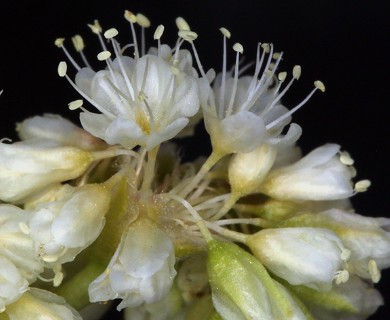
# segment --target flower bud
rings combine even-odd
[[[266,320],[279,319],[306,319],[302,312],[285,290],[281,290],[278,284],[269,275],[265,269],[258,260],[250,254],[234,244],[215,240],[211,240],[208,244],[208,270],[211,288],[212,288],[212,298],[214,306],[223,319],[262,319]]]
[[[59,320],[83,320],[76,310],[66,303],[64,299],[48,291],[34,288],[32,288],[27,292],[16,302],[8,306],[5,312],[10,319],[15,320],[36,319]]]
[[[277,152],[275,148],[266,144],[264,144],[252,151],[247,153],[240,153],[233,155],[229,165],[229,169],[228,172],[230,185],[231,183],[232,192],[245,195],[258,191],[261,184],[274,163]]]
[[[17,124],[17,131],[21,140],[26,140],[39,138],[54,141],[63,146],[72,146],[86,150],[94,150],[99,149],[105,146],[104,142],[96,138],[86,131],[78,127],[68,120],[58,115],[50,114],[45,114],[42,116],[36,116],[26,119],[22,122]]]
[[[99,235],[104,225],[105,219],[105,214],[109,208],[110,198],[110,193],[104,185],[92,184],[76,188],[67,186],[61,198],[56,201],[47,203],[40,203],[35,211],[31,213],[28,223],[31,237],[40,244],[41,250],[40,254],[42,259],[50,265],[55,264],[61,264],[73,260],[78,253],[92,243]]]
[[[334,144],[328,144],[316,149],[294,164],[271,171],[264,182],[261,187],[262,192],[274,198],[284,200],[331,200],[344,199],[353,195],[354,191],[351,183],[352,173],[350,169],[337,158],[340,147]]]
[[[131,224],[128,230],[122,237],[121,242],[104,273],[103,273],[90,284],[89,289],[90,302],[105,301],[120,298],[123,300],[116,309],[120,310],[126,307],[136,307],[144,303],[151,304],[163,299],[169,291],[172,285],[176,272],[174,268],[175,260],[173,245],[169,237],[163,232],[151,221],[146,219],[136,221]]]
[[[253,253],[265,266],[269,270],[276,275],[286,280],[293,285],[304,285],[319,290],[329,290],[338,271],[342,268],[343,262],[342,255],[344,247],[340,239],[332,232],[326,229],[314,228],[281,228],[279,229],[265,229],[249,236],[246,243],[250,248]]]
[[[52,142],[45,140],[39,140],[33,139],[12,144],[0,143],[0,200],[8,202],[15,202],[20,203],[28,198],[37,194],[53,183],[59,182],[76,178],[82,174],[93,160],[91,153],[72,147],[65,147],[59,146]]]

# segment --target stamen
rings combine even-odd
[[[139,59],[139,55],[138,44],[136,34],[134,27],[134,23],[138,22],[137,21],[137,17],[131,12],[127,10],[125,10],[125,12],[124,16],[127,21],[130,22],[130,25],[133,38],[135,52],[134,52],[136,60],[137,59]]]
[[[118,30],[114,28],[110,28],[112,29],[108,29],[104,34],[104,37],[107,39],[111,39],[116,36],[118,35]]]
[[[101,52],[97,55],[97,59],[100,61],[104,61],[110,58],[111,57],[111,53],[108,51],[103,51]]]
[[[313,95],[317,90],[320,90],[323,92],[325,91],[325,88],[321,81],[317,81],[315,82],[320,82],[322,85],[315,86],[315,87],[308,95],[304,100],[295,107],[288,112],[284,114],[278,118],[267,125],[266,124],[266,129],[269,130],[276,126],[276,125],[282,121],[287,118],[294,113],[306,103]],[[321,89],[323,86],[324,91],[321,90]]]
[[[161,37],[164,31],[164,27],[163,25],[159,25],[156,29],[155,33],[154,34],[154,39],[156,40],[160,40]]]
[[[88,68],[92,69],[90,65],[83,52],[85,45],[83,39],[80,35],[74,35],[76,36],[72,37],[72,42],[76,51],[79,52],[80,55],[84,63]]]
[[[343,248],[341,250],[341,254],[340,256],[343,261],[348,261],[350,259],[351,255],[351,251],[349,249]]]
[[[179,37],[189,42],[191,42],[197,39],[198,35],[198,34],[192,31],[188,30],[180,30],[178,33]]]
[[[375,260],[369,260],[368,265],[368,270],[370,277],[371,275],[371,279],[374,283],[378,283],[380,281],[381,277],[381,273],[379,269]]]
[[[280,82],[284,82],[287,76],[287,72],[280,72],[278,75],[278,79]]]
[[[83,101],[84,100],[81,99],[73,101],[68,104],[68,108],[73,111],[74,110],[78,109],[83,105]]]
[[[94,20],[94,24],[88,24],[89,29],[90,28],[92,32],[96,34],[100,34],[102,31],[102,29],[100,25],[98,20]]]
[[[297,81],[300,78],[302,70],[301,71],[301,66],[299,65],[295,65],[293,69],[293,76]]]
[[[233,110],[233,106],[236,94],[237,88],[238,77],[239,61],[239,54],[242,53],[243,53],[243,47],[241,44],[237,43],[233,46],[234,51],[238,52],[237,53],[236,56],[236,60],[234,76],[233,91],[231,96],[230,99],[229,105],[226,111],[226,117],[230,116]]]
[[[140,13],[137,13],[136,17],[136,21],[142,28],[146,28],[150,27],[151,23],[149,19],[144,15]]]
[[[371,185],[371,181],[369,180],[360,180],[355,184],[354,188],[356,192],[363,192],[367,191],[367,190]]]
[[[224,36],[223,43],[223,58],[222,75],[222,79],[220,95],[219,99],[220,103],[218,114],[220,116],[224,116],[221,114],[224,107],[226,79],[226,74],[227,54],[227,43],[226,39],[231,37],[231,35],[230,31],[225,28],[221,27],[220,30]]]
[[[85,47],[84,41],[80,35],[76,35],[71,38],[71,39],[75,49],[78,52],[82,51]]]
[[[54,43],[55,43],[56,46],[62,49],[68,59],[77,70],[78,72],[81,68],[80,67],[72,57],[63,44],[65,40],[64,38],[57,38]]]
[[[320,81],[318,80],[314,82],[315,87],[320,90],[320,91],[325,92],[325,85]]]
[[[222,27],[219,29],[224,36],[224,37],[229,38],[231,37],[231,34],[229,30],[223,27]]]
[[[57,72],[58,70],[58,74],[60,77],[64,77],[66,75],[67,69],[67,65],[65,61],[61,61],[58,66]]]
[[[345,152],[340,152],[340,156],[339,158],[341,163],[343,163],[345,165],[350,166],[354,164],[354,160],[353,160],[348,152],[344,151]]]
[[[103,39],[101,35],[102,31],[102,29],[98,21],[99,20],[94,20],[94,24],[93,25],[89,24],[88,25],[94,34],[95,33],[97,35],[101,46],[103,50],[103,51],[107,51],[107,48]]]
[[[137,22],[141,27],[141,50],[142,56],[144,56],[146,52],[145,47],[145,28],[149,28],[151,24],[149,19],[147,17],[140,13],[137,13],[136,17],[137,21]]]
[[[189,31],[191,30],[189,25],[184,18],[180,17],[179,17],[175,20],[177,28],[181,31]]]

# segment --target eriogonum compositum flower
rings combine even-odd
[[[80,34],[72,37],[73,46],[80,55],[80,62],[65,48],[65,38],[56,39],[55,44],[62,49],[75,70],[74,77],[63,60],[58,67],[59,76],[66,78],[83,98],[69,103],[70,110],[80,109],[81,128],[61,116],[50,114],[31,117],[18,123],[16,129],[21,141],[12,143],[3,138],[0,145],[0,210],[0,319],[64,319],[99,318],[110,304],[123,311],[125,320],[274,319],[340,319],[366,319],[384,303],[374,285],[381,279],[381,270],[390,266],[389,219],[365,217],[353,212],[350,198],[370,187],[370,180],[354,180],[357,174],[352,157],[337,144],[325,144],[303,156],[297,143],[303,129],[293,121],[294,113],[306,103],[317,90],[325,91],[324,83],[316,80],[312,91],[295,106],[289,109],[281,102],[303,70],[299,65],[293,66],[291,77],[281,70],[282,54],[275,51],[274,44],[260,43],[253,64],[242,65],[244,49],[240,42],[233,45],[237,61],[230,70],[227,65],[229,29],[223,28],[222,72],[204,69],[195,45],[198,36],[183,18],[177,18],[178,38],[173,47],[162,43],[165,26],[158,25],[153,34],[156,46],[146,50],[145,33],[152,23],[143,15],[125,11],[125,17],[130,25],[132,39],[126,44],[124,35],[112,27],[104,31],[98,21],[88,25],[102,46],[96,61],[90,64],[84,52],[84,42]],[[203,119],[212,147],[210,157],[184,162],[173,139],[194,134],[195,124]]]

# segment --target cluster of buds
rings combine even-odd
[[[124,316],[127,320],[216,319],[366,319],[384,302],[374,286],[380,279],[381,270],[390,266],[390,219],[364,217],[354,212],[348,198],[369,188],[369,180],[352,181],[356,175],[353,159],[336,144],[326,144],[303,156],[296,143],[303,131],[299,125],[291,122],[293,114],[305,104],[316,91],[326,91],[322,81],[315,81],[313,90],[295,106],[287,109],[280,101],[294,83],[301,77],[301,66],[294,66],[289,81],[287,72],[278,72],[283,53],[275,52],[273,44],[259,43],[252,74],[244,75],[251,65],[242,66],[243,45],[234,43],[235,65],[227,70],[227,43],[232,34],[225,28],[220,28],[223,38],[222,72],[204,71],[194,43],[198,36],[183,18],[177,18],[178,38],[173,48],[161,42],[165,26],[159,25],[153,34],[158,46],[145,50],[145,31],[151,25],[146,16],[125,11],[125,17],[131,27],[132,43],[120,47],[116,28],[104,31],[97,20],[89,26],[103,48],[96,58],[105,64],[101,70],[94,69],[84,54],[84,42],[79,34],[71,40],[85,67],[76,62],[64,45],[65,38],[55,40],[76,70],[75,80],[69,75],[66,61],[59,62],[58,71],[80,94],[82,99],[68,103],[71,110],[79,109],[82,129],[58,115],[47,114],[26,119],[16,127],[21,141],[13,143],[3,138],[0,145],[0,319],[98,319],[104,310],[101,305],[118,299],[117,310],[125,309]],[[207,159],[183,162],[172,139],[193,135],[195,125],[203,119],[213,150]]]

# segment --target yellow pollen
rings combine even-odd
[[[242,45],[239,43],[235,43],[233,46],[233,50],[241,54],[242,54],[244,50]]]
[[[67,65],[65,61],[61,61],[58,66],[58,70],[57,70],[60,77],[64,77],[66,75],[67,69]]]
[[[78,52],[82,51],[85,47],[83,39],[80,35],[74,35],[76,36],[72,37],[72,42],[76,51]]]
[[[77,100],[76,100],[69,103],[68,106],[70,110],[75,110],[79,108],[83,105],[83,100],[81,99]]]
[[[108,51],[104,51],[100,52],[97,56],[97,58],[99,61],[103,61],[108,59],[109,57],[110,59],[111,53]]]
[[[118,30],[114,28],[110,28],[112,29],[107,29],[109,30],[105,31],[104,36],[106,39],[110,39],[118,35]]]
[[[100,25],[98,20],[94,20],[94,24],[88,24],[89,29],[90,28],[92,32],[96,34],[100,34],[102,31],[102,29]]]
[[[300,78],[301,74],[301,67],[300,65],[296,65],[295,67],[294,65],[293,72],[293,76],[297,81]]]
[[[164,31],[164,27],[163,25],[159,25],[156,29],[156,30],[154,34],[154,38],[155,40],[159,40],[161,37]]]
[[[192,31],[186,30],[180,30],[178,33],[179,37],[189,42],[193,41],[193,40],[197,39],[198,35],[198,34]]]
[[[322,81],[318,80],[314,82],[314,86],[322,92],[325,92],[325,86]]]

